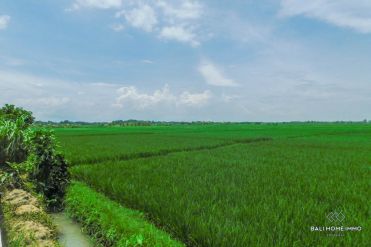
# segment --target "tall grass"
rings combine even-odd
[[[62,137],[60,138],[64,146],[64,152],[71,163],[73,165],[85,163],[96,163],[108,160],[116,160],[150,156],[168,153],[175,150],[181,150],[189,148],[196,148],[219,145],[225,143],[225,141],[216,139],[204,138],[180,138],[176,136],[166,136],[146,134],[138,134],[134,135],[128,134],[114,134],[116,135],[69,136],[67,140]]]
[[[167,156],[116,162],[106,162],[98,165],[76,166],[71,169],[73,176],[126,206],[145,212],[151,220],[190,246],[353,246],[366,246],[369,242],[369,189],[371,157],[371,132],[367,129],[352,134],[351,129],[339,131],[328,131],[319,135],[301,128],[301,132],[291,133],[292,137],[311,133],[311,136],[304,138],[278,139],[274,141],[233,145],[212,150],[174,153]],[[326,219],[326,214],[335,210],[341,210],[347,218],[342,224],[349,226],[362,226],[362,232],[347,232],[341,237],[330,237],[324,232],[310,232],[310,226],[333,225]]]
[[[277,124],[267,124],[263,125],[253,124],[231,124],[227,125],[219,124],[213,125],[150,126],[132,127],[107,127],[85,128],[63,128],[55,129],[55,132],[62,145],[62,149],[68,159],[72,165],[86,163],[96,163],[108,160],[116,160],[143,157],[179,151],[194,150],[228,144],[238,141],[254,138],[264,137],[283,138],[289,137],[296,138],[303,136],[334,135],[351,132],[351,134],[357,133],[362,134],[371,130],[371,125],[361,124]]]

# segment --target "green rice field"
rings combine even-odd
[[[86,185],[125,208],[143,213],[144,218],[159,228],[160,239],[164,239],[162,231],[167,232],[174,239],[157,246],[178,246],[180,242],[188,246],[346,246],[370,246],[370,206],[371,124],[309,124],[238,124],[186,125],[132,127],[107,127],[61,128],[54,129],[63,150],[71,164],[70,170],[74,179]],[[361,227],[361,230],[340,232],[312,231],[312,227],[323,227],[328,226]],[[344,217],[341,221],[330,221],[328,215],[333,212],[341,212]],[[142,234],[152,239],[156,239],[153,234]],[[94,202],[99,203],[99,196],[94,196]]]

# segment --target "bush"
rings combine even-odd
[[[16,107],[13,105],[5,105],[0,111],[0,169],[2,170],[1,181],[9,180],[10,177],[15,177],[19,180],[18,173],[27,174],[31,180],[35,183],[35,187],[38,192],[43,194],[47,204],[50,209],[55,210],[62,208],[62,202],[69,179],[69,174],[67,168],[67,164],[62,154],[58,152],[56,142],[53,133],[50,131],[41,129],[35,130],[30,128],[34,120],[32,113],[21,108]]]
[[[37,192],[42,193],[46,200],[48,207],[54,211],[62,208],[64,194],[69,182],[68,166],[64,158],[56,149],[57,147],[53,133],[51,131],[42,129],[33,131],[28,140],[31,154],[30,159],[33,166],[33,170],[30,175],[31,180],[33,180],[35,184]]]
[[[11,122],[15,122],[22,118],[23,122],[22,129],[25,129],[32,125],[34,121],[34,117],[32,116],[32,112],[24,110],[24,109],[19,107],[15,107],[14,105],[5,104],[5,106],[1,108],[0,109],[0,118]]]

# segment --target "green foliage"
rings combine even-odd
[[[176,247],[184,246],[173,239],[167,234],[146,221],[140,212],[128,209],[123,207],[91,189],[82,183],[73,183],[69,188],[66,197],[66,209],[76,220],[82,223],[86,231],[94,237],[99,242],[104,246],[129,247],[139,246]]]
[[[21,162],[25,160],[27,156],[27,148],[24,143],[25,135],[24,123],[24,119],[21,117],[13,121],[0,119],[0,165],[3,164],[3,165],[7,162]]]
[[[30,161],[33,165],[33,169],[30,175],[36,186],[36,190],[44,195],[49,208],[55,210],[60,209],[63,205],[63,199],[69,180],[68,166],[62,155],[56,151],[56,144],[53,132],[49,130],[40,129],[34,131],[29,135],[28,140],[31,154]]]
[[[34,120],[34,117],[32,116],[32,112],[24,110],[24,109],[19,107],[15,107],[14,105],[5,104],[5,106],[1,108],[0,109],[0,119],[2,119],[7,120],[13,122],[17,122],[20,118],[21,120],[22,118],[23,122],[22,128],[25,129],[29,127],[33,124]]]
[[[25,137],[30,130],[28,128],[30,127],[34,120],[32,113],[16,106],[7,104],[4,107],[0,108],[0,165],[5,165],[6,162],[22,162],[26,159],[27,155],[27,147],[24,142]]]
[[[157,156],[134,160],[122,161],[111,159],[103,163],[74,166],[71,171],[74,178],[84,182],[125,206],[142,211],[154,222],[190,246],[368,246],[369,212],[369,168],[371,164],[371,126],[357,124],[353,125],[332,124],[292,125],[280,126],[255,126],[251,125],[208,128],[178,128],[177,131],[151,128],[149,130],[166,138],[171,135],[175,139],[168,148],[173,148],[183,140],[182,136],[192,136],[198,141],[211,139],[228,140],[249,136],[271,136],[276,138],[271,141],[232,145],[210,150],[172,153],[165,156]],[[310,232],[310,226],[332,225],[326,218],[326,214],[340,208],[346,216],[345,226],[362,226],[363,232],[346,232],[344,237],[328,237],[325,232]],[[89,135],[90,143],[99,143],[104,135],[106,148],[117,145],[119,138],[111,138],[115,141],[109,145],[109,133],[117,133],[119,129],[95,129],[88,135],[89,129],[74,131],[74,143],[81,145],[80,149],[84,148],[83,142],[77,142],[79,138],[86,140],[85,136]],[[132,152],[138,153],[147,148],[145,135],[134,133],[145,128],[131,129],[135,148]],[[156,151],[156,146],[149,144]]]
[[[0,169],[0,191],[4,191],[10,185],[14,186],[12,187],[18,187],[20,184],[20,180],[17,171],[10,170],[9,167],[5,170],[4,167],[0,167],[3,169]]]
[[[50,209],[54,210],[61,208],[64,194],[68,184],[69,176],[67,168],[67,164],[61,153],[57,151],[57,146],[54,135],[51,131],[40,129],[32,129],[31,126],[34,120],[32,113],[21,108],[16,107],[13,105],[5,105],[0,111],[0,168],[3,174],[0,180],[9,181],[19,181],[19,174],[27,174],[34,181],[37,191],[43,194]]]

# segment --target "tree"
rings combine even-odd
[[[6,121],[16,122],[18,119],[22,118],[23,120],[23,126],[19,126],[25,129],[32,125],[34,121],[34,117],[32,116],[32,112],[25,110],[24,109],[19,107],[15,107],[14,105],[6,104],[5,103],[5,107],[0,108],[0,119],[2,119]]]
[[[31,156],[30,157],[30,161],[33,165],[33,169],[30,175],[36,186],[36,190],[44,195],[46,202],[50,209],[57,210],[61,208],[64,195],[69,182],[68,166],[63,156],[58,152],[56,142],[53,134],[50,130],[40,129],[32,132],[29,137],[30,149]]]
[[[0,118],[0,165],[5,165],[6,162],[18,162],[16,163],[22,162],[26,159],[27,155],[27,148],[24,143],[25,133],[24,127],[25,125],[24,120],[22,117],[12,121],[8,121]]]

